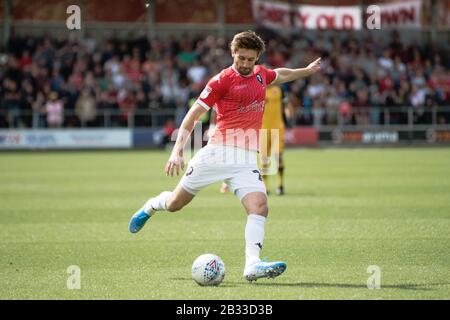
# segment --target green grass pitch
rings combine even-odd
[[[133,235],[128,232],[128,219],[149,197],[175,187],[179,179],[166,177],[163,171],[169,153],[145,151],[1,153],[0,161],[0,299],[427,299],[450,299],[450,149],[359,149],[287,150],[286,155],[286,196],[271,195],[269,199],[270,213],[266,225],[266,235],[262,257],[287,261],[286,273],[275,279],[263,279],[251,284],[243,279],[245,212],[234,195],[218,193],[219,183],[211,186],[201,192],[190,205],[178,213],[160,213],[152,218],[141,232]],[[219,287],[200,287],[191,280],[190,267],[195,258],[202,253],[215,253],[222,257],[226,266],[226,278]],[[368,266],[377,265],[381,271],[381,289],[367,289]],[[72,265],[80,266],[81,289],[69,290],[67,268]]]

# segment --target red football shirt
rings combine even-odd
[[[266,86],[270,84],[275,80],[277,75],[275,71],[266,68],[260,65],[255,65],[251,74],[245,76],[240,74],[233,66],[223,70],[209,81],[196,102],[209,111],[210,107],[214,107],[217,115],[215,132],[208,143],[231,145],[252,150],[258,150],[259,134],[261,127],[265,101],[265,92]]]

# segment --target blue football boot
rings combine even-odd
[[[129,231],[132,233],[136,233],[141,230],[147,221],[151,216],[151,215],[146,213],[142,207],[141,209],[136,212],[131,218],[129,224]]]

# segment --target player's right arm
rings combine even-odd
[[[170,157],[166,165],[165,171],[167,175],[173,176],[174,170],[178,176],[180,171],[184,169],[184,157],[183,152],[186,142],[187,142],[196,122],[207,110],[196,102],[190,109],[184,118],[182,123],[178,131],[177,138],[173,149]]]
[[[184,164],[183,149],[193,129],[195,122],[206,112],[213,107],[218,100],[223,96],[226,90],[226,85],[220,74],[218,74],[210,80],[202,92],[194,105],[185,117],[180,127],[174,148],[166,166],[166,174],[172,176],[175,169],[178,176],[181,169],[184,170]]]

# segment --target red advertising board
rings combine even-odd
[[[311,127],[295,127],[297,128],[286,129],[285,134],[285,144],[288,146],[313,146],[317,144],[318,140],[318,133],[316,129]]]
[[[252,6],[251,1],[233,0],[226,0],[225,3],[225,23],[230,24],[253,24],[254,22],[252,12]]]
[[[161,0],[157,0],[153,2],[156,7],[156,18],[155,16],[156,23],[218,23],[218,0],[198,0],[194,1],[190,0],[173,0],[169,1]]]
[[[127,0],[126,3],[121,0],[96,0],[94,1],[84,1],[81,7],[81,17],[82,21],[126,22],[144,22],[146,18],[146,0]],[[26,0],[13,0],[12,17],[14,20],[25,21],[65,21],[68,17],[67,8],[71,5],[79,5],[79,1],[67,0],[36,0],[32,1]]]
[[[66,12],[68,7],[74,3],[74,1],[68,0],[35,0],[31,1],[27,0],[14,0],[12,6],[12,16],[13,20],[32,21],[65,21],[69,15]]]
[[[148,8],[146,7],[146,3],[152,4],[152,1],[138,0],[127,0],[126,2],[122,0],[97,0],[93,1],[85,1],[84,4],[85,17],[86,21],[113,22],[145,22]]]

